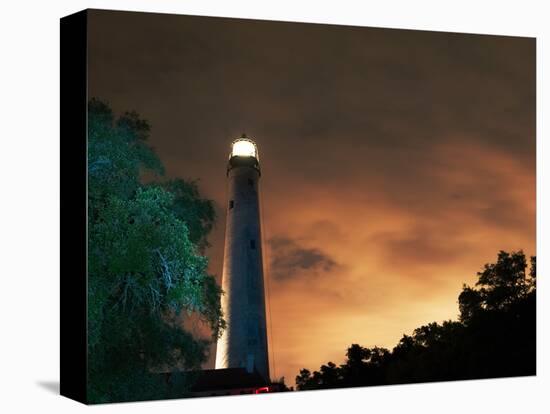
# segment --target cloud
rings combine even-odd
[[[300,245],[297,241],[284,237],[274,237],[269,240],[269,245],[271,249],[271,261],[270,265],[271,275],[274,280],[282,281],[298,277],[306,277],[317,276],[324,273],[328,273],[339,267],[339,264],[334,261],[329,255],[317,248],[308,248]]]
[[[461,241],[454,241],[446,239],[444,234],[432,234],[428,228],[419,228],[406,232],[397,232],[379,233],[373,236],[370,241],[380,249],[382,255],[390,262],[398,261],[405,266],[410,266],[419,263],[428,263],[438,265],[445,263],[450,263],[460,258],[466,245],[461,245]]]

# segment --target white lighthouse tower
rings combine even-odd
[[[266,321],[260,217],[259,190],[260,168],[258,150],[256,144],[244,134],[232,143],[227,169],[228,191],[227,213],[222,281],[223,296],[221,302],[227,326],[217,344],[216,369],[229,368],[244,368],[249,372],[256,372],[269,382],[269,369]]]

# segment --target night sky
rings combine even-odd
[[[226,165],[230,142],[244,131],[257,142],[260,156],[265,261],[268,269],[272,377],[284,376],[291,386],[300,368],[315,369],[330,360],[340,364],[350,343],[393,347],[402,335],[425,323],[457,318],[457,298],[463,283],[473,283],[483,264],[495,260],[498,251],[523,249],[529,256],[535,254],[535,39],[522,38],[153,14],[92,11],[89,26],[89,96],[106,100],[117,113],[134,109],[152,124],[150,142],[166,167],[168,176],[196,180],[203,195],[214,200],[219,217],[210,239],[211,272],[221,278],[225,221]]]

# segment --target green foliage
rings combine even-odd
[[[181,396],[185,389],[185,383],[173,388],[155,371],[167,367],[181,366],[187,369],[197,369],[205,359],[209,341],[195,339],[176,322],[176,317],[183,311],[198,314],[212,329],[214,340],[224,327],[220,303],[221,292],[213,277],[207,274],[207,258],[200,254],[214,219],[212,202],[201,198],[196,185],[179,180],[161,184],[153,183],[145,185],[140,181],[140,175],[147,171],[162,175],[163,169],[157,156],[146,143],[151,127],[134,112],[127,113],[115,120],[111,109],[101,101],[91,100],[89,104],[88,137],[88,295],[89,401],[94,402],[123,401]]]
[[[343,365],[337,366],[330,362],[312,373],[306,369],[302,369],[296,379],[297,389],[302,390],[326,388],[436,381],[528,375],[535,375],[536,368],[536,257],[531,257],[531,267],[528,274],[525,255],[522,251],[509,253],[500,251],[496,263],[485,265],[474,288],[465,285],[459,297],[460,320],[429,324],[415,329],[412,335],[404,335],[391,352],[382,348],[364,348],[355,343],[347,351],[347,360]]]
[[[205,248],[209,246],[206,236],[212,229],[215,218],[215,210],[210,200],[205,200],[200,198],[198,187],[196,182],[187,182],[180,179],[175,179],[169,181],[163,185],[165,189],[174,195],[173,205],[172,209],[178,218],[184,222],[189,230],[189,238],[201,251]]]

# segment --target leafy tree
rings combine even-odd
[[[485,265],[483,271],[477,273],[478,279],[474,288],[464,285],[463,290],[459,297],[460,320],[467,323],[483,310],[505,310],[514,304],[528,297],[536,289],[536,258],[531,256],[531,271],[527,273],[527,262],[523,251],[508,253],[500,250],[496,263]]]
[[[169,181],[163,185],[165,189],[174,195],[173,210],[177,217],[185,223],[189,231],[189,238],[197,247],[202,252],[209,244],[206,237],[212,229],[215,218],[215,210],[210,200],[201,199],[196,182],[187,182],[181,179],[175,179]]]
[[[535,375],[536,368],[536,258],[531,256],[529,273],[523,251],[509,253],[500,251],[496,263],[485,265],[482,271],[478,273],[478,280],[475,287],[464,286],[459,296],[460,321],[446,321],[441,324],[433,322],[415,329],[412,335],[404,335],[391,352],[382,348],[364,348],[356,343],[347,348],[347,361],[338,367],[331,363],[312,373],[304,368],[295,379],[299,390],[352,386],[377,385],[526,375]]]
[[[205,359],[209,341],[196,339],[179,325],[176,317],[183,311],[198,314],[212,329],[214,340],[224,326],[220,304],[221,291],[212,276],[207,273],[207,258],[200,254],[215,217],[211,201],[202,199],[195,184],[179,180],[161,184],[154,182],[145,185],[140,178],[145,171],[159,177],[163,172],[162,164],[147,142],[150,130],[149,124],[132,111],[116,119],[108,105],[92,98],[88,110],[88,316],[89,378],[88,397],[91,402],[104,402],[162,398],[181,396],[186,386],[172,387],[156,372],[163,367],[182,366],[187,369],[197,369]]]
[[[320,371],[314,371],[312,375],[308,369],[302,369],[299,376],[296,377],[296,382],[299,389],[314,389],[333,388],[342,386],[341,381],[341,368],[336,366],[333,362],[328,362],[327,364],[320,367]]]

